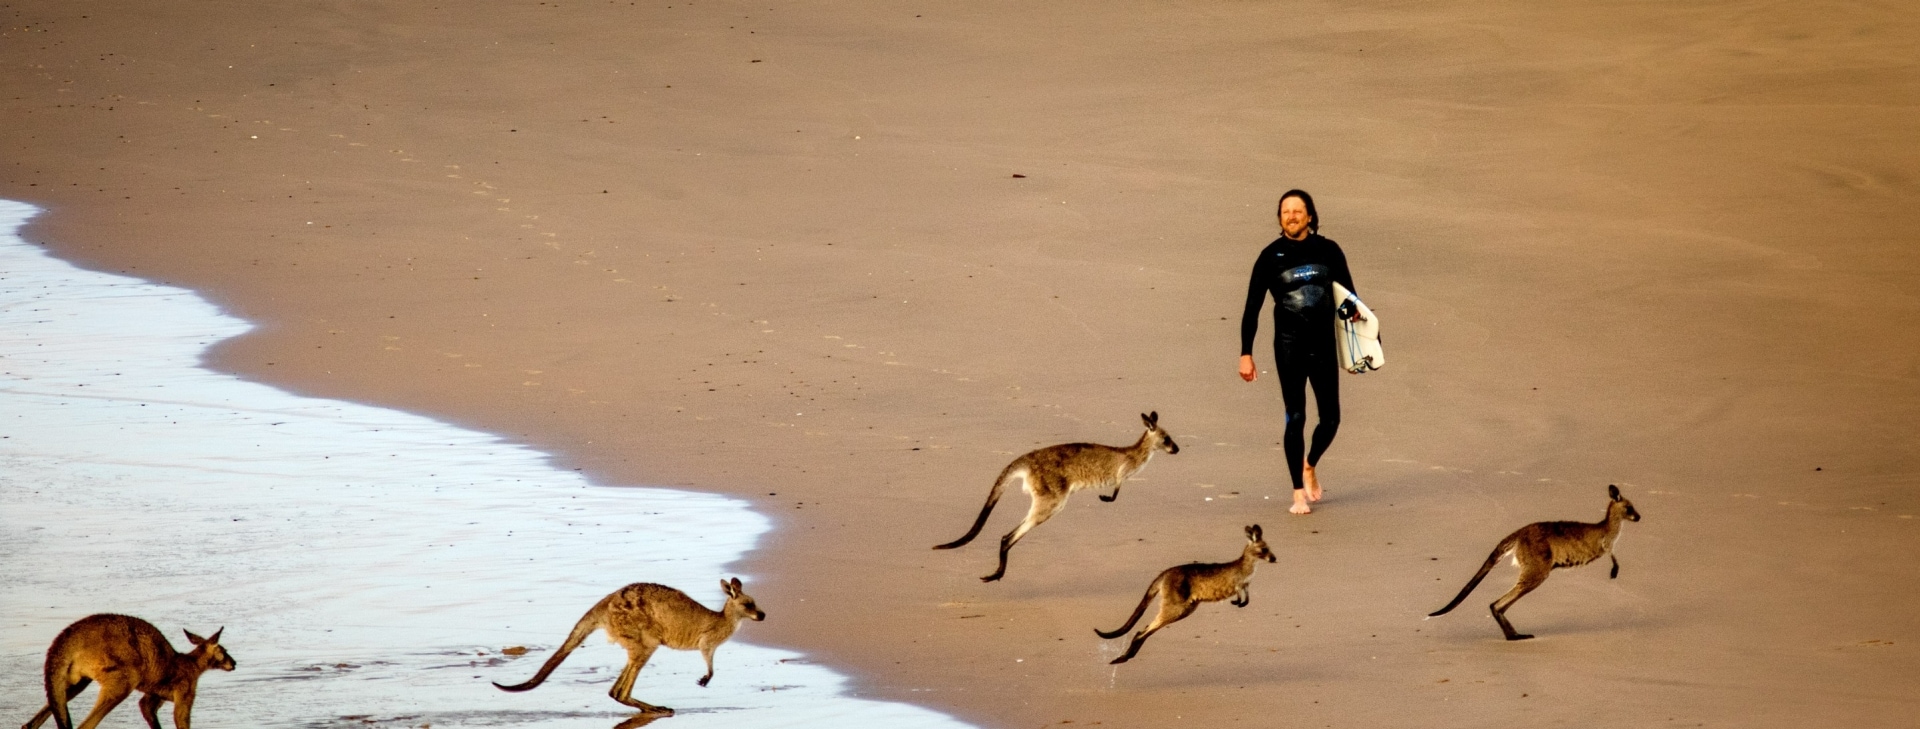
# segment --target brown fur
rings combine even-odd
[[[757,608],[754,599],[744,593],[739,578],[720,582],[728,600],[720,611],[709,610],[678,589],[650,583],[635,583],[622,588],[599,601],[576,624],[569,636],[529,681],[511,686],[494,683],[501,690],[517,692],[537,688],[594,630],[605,629],[610,641],[628,651],[628,661],[609,693],[614,700],[649,713],[671,715],[672,709],[648,704],[631,697],[632,687],[638,673],[656,649],[662,646],[678,650],[700,650],[707,664],[707,673],[696,682],[704,688],[713,676],[713,652],[731,636],[742,619],[764,620],[766,614]]]
[[[1275,562],[1275,557],[1265,542],[1260,525],[1246,527],[1247,543],[1239,560],[1223,563],[1195,563],[1173,567],[1161,572],[1150,585],[1136,609],[1124,625],[1112,631],[1095,631],[1103,638],[1111,639],[1122,635],[1136,624],[1157,594],[1159,601],[1158,611],[1148,625],[1135,634],[1125,654],[1113,660],[1112,664],[1124,663],[1136,655],[1146,639],[1155,632],[1190,615],[1202,603],[1231,599],[1231,604],[1242,608],[1250,602],[1250,581],[1259,561]]]
[[[58,634],[48,649],[43,675],[48,704],[22,727],[35,729],[52,716],[58,729],[74,729],[66,704],[89,684],[97,681],[101,686],[93,709],[80,725],[80,729],[93,729],[135,689],[144,694],[138,705],[143,718],[152,729],[160,729],[158,710],[165,702],[174,702],[173,718],[177,729],[191,729],[190,717],[200,675],[210,669],[233,671],[237,664],[218,643],[223,629],[206,638],[183,631],[195,648],[184,654],[177,652],[154,625],[136,617],[98,613],[75,622]]]
[[[1433,617],[1445,614],[1461,603],[1504,556],[1511,554],[1520,572],[1514,587],[1489,606],[1508,641],[1530,639],[1533,635],[1517,633],[1504,614],[1518,599],[1541,585],[1553,569],[1584,565],[1607,555],[1613,561],[1609,579],[1618,577],[1618,560],[1609,555],[1624,521],[1639,521],[1640,515],[1631,503],[1621,496],[1617,486],[1609,485],[1610,500],[1606,518],[1597,523],[1566,521],[1537,522],[1524,527],[1501,540],[1476,574],[1450,603],[1428,616]]]
[[[1146,430],[1135,444],[1125,448],[1089,443],[1071,443],[1039,449],[1021,456],[1005,467],[993,484],[986,502],[970,530],[957,540],[939,545],[933,549],[953,549],[967,544],[979,534],[1008,483],[1018,477],[1031,498],[1029,511],[1021,523],[1001,539],[998,566],[994,573],[981,578],[985,582],[997,581],[1004,575],[1010,548],[1030,531],[1062,510],[1072,492],[1083,489],[1113,487],[1113,494],[1099,496],[1102,501],[1111,502],[1117,499],[1121,483],[1144,467],[1157,449],[1173,454],[1180,450],[1170,435],[1157,426],[1157,411],[1141,416]]]

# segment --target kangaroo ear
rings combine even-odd
[[[1149,413],[1141,415],[1143,421],[1148,428],[1157,428],[1157,420],[1158,418],[1157,411],[1153,411]]]
[[[220,640],[222,634],[224,630],[224,626],[223,626],[206,639],[206,642],[212,644],[217,644]]]
[[[731,589],[733,594],[737,596],[744,594],[743,585],[739,578],[736,577],[731,579]]]
[[[727,597],[735,597],[735,590],[728,580],[723,578],[720,582],[723,592]]]
[[[1609,485],[1609,492],[1610,498],[1614,501],[1618,501],[1622,500],[1621,494],[1616,485]]]
[[[208,640],[189,631],[183,629],[183,632],[191,643],[195,646],[205,644]]]
[[[1248,527],[1248,535],[1254,540],[1263,540],[1263,531],[1261,526],[1257,524]]]

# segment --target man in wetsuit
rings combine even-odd
[[[1323,494],[1313,469],[1335,436],[1340,420],[1334,326],[1339,303],[1333,300],[1332,284],[1337,281],[1350,292],[1356,291],[1341,247],[1318,234],[1319,221],[1311,196],[1296,188],[1280,197],[1278,216],[1283,235],[1264,248],[1253,268],[1241,324],[1240,378],[1251,383],[1258,375],[1252,352],[1260,312],[1270,294],[1276,303],[1273,315],[1275,367],[1281,386],[1286,420],[1284,444],[1293,490],[1292,514],[1307,514]],[[1304,445],[1305,389],[1311,383],[1319,415],[1309,451]]]

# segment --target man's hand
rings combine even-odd
[[[1238,369],[1240,377],[1245,381],[1250,382],[1254,381],[1258,377],[1253,355],[1242,355],[1239,359]]]
[[[1350,322],[1362,322],[1366,321],[1366,317],[1362,313],[1355,299],[1350,299],[1341,303],[1337,308],[1336,313],[1340,318]]]

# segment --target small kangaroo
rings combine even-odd
[[[1051,446],[1022,455],[1005,467],[994,483],[983,508],[969,531],[957,540],[933,547],[937,550],[957,548],[970,542],[979,534],[1010,480],[1020,478],[1031,499],[1029,511],[1020,524],[1000,540],[998,567],[992,574],[981,578],[984,583],[999,580],[1006,570],[1009,549],[1027,533],[1062,510],[1072,492],[1083,489],[1113,486],[1113,494],[1098,496],[1103,503],[1117,500],[1121,483],[1146,465],[1157,448],[1176,455],[1180,449],[1171,436],[1157,425],[1157,411],[1141,415],[1147,430],[1133,446],[1123,448],[1089,443],[1074,443]]]
[[[722,609],[716,612],[703,606],[678,589],[651,583],[633,583],[603,598],[578,621],[564,642],[529,681],[513,686],[493,684],[504,691],[517,692],[535,689],[596,629],[605,629],[610,641],[628,650],[628,662],[608,693],[614,700],[648,713],[670,716],[675,712],[670,708],[651,705],[631,697],[631,690],[637,675],[655,650],[662,645],[679,650],[700,650],[707,664],[707,673],[696,682],[704,688],[713,676],[713,651],[734,633],[741,619],[764,620],[766,615],[743,590],[739,578],[720,581],[727,600]]]
[[[1246,527],[1247,543],[1240,558],[1227,563],[1192,563],[1163,570],[1151,583],[1139,604],[1124,625],[1112,631],[1095,631],[1101,638],[1110,639],[1123,635],[1136,624],[1156,595],[1160,598],[1156,615],[1147,626],[1134,635],[1126,653],[1110,662],[1114,664],[1124,663],[1134,657],[1151,634],[1190,615],[1202,602],[1214,602],[1231,598],[1231,605],[1244,608],[1250,601],[1249,583],[1260,559],[1275,563],[1276,558],[1264,541],[1261,527],[1257,524]]]
[[[135,689],[144,693],[137,706],[151,729],[161,729],[157,712],[166,701],[174,702],[173,718],[177,729],[191,729],[190,716],[200,675],[210,669],[233,671],[237,664],[218,643],[223,629],[206,638],[183,630],[194,647],[189,653],[179,654],[153,624],[136,617],[113,614],[95,614],[75,622],[58,634],[48,649],[43,675],[48,704],[29,720],[22,729],[37,729],[50,715],[59,729],[74,729],[66,704],[95,680],[100,684],[97,701],[79,728],[93,729]]]
[[[1631,502],[1622,497],[1616,485],[1609,485],[1610,500],[1606,518],[1597,523],[1566,521],[1537,522],[1521,528],[1499,542],[1485,563],[1452,601],[1427,617],[1444,615],[1461,603],[1487,575],[1503,556],[1511,555],[1520,572],[1514,587],[1489,606],[1508,641],[1531,639],[1534,635],[1517,633],[1503,614],[1521,597],[1540,586],[1554,568],[1580,566],[1607,555],[1612,562],[1609,579],[1617,578],[1619,567],[1617,560],[1610,552],[1619,535],[1623,520],[1638,521],[1642,518]]]

